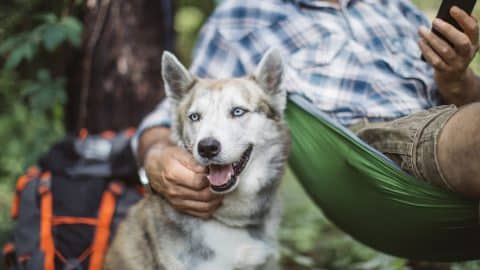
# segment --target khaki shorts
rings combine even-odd
[[[445,124],[458,109],[453,105],[445,105],[432,108],[428,110],[415,113],[392,121],[370,123],[366,119],[350,127],[350,129],[360,137],[364,141],[386,155],[399,165],[404,170],[417,178],[422,179],[432,184],[452,190],[442,173],[438,160],[437,151],[437,145],[440,132]]]

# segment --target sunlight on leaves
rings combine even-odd
[[[205,17],[202,11],[196,7],[192,6],[187,6],[179,9],[176,15],[175,20],[175,30],[182,33],[192,33],[198,29]]]

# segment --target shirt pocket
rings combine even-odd
[[[299,71],[308,71],[328,69],[329,64],[330,65],[340,58],[340,56],[346,44],[346,39],[338,35],[329,35],[316,42],[312,42],[292,53],[288,61],[288,65]],[[335,68],[339,68],[339,66],[335,64]]]
[[[385,38],[385,43],[391,56],[384,60],[392,69],[396,75],[404,79],[414,79],[420,81],[426,86],[431,86],[433,73],[431,67],[425,62],[421,60],[421,52],[416,39],[408,36],[401,36],[397,37],[389,37]]]
[[[421,52],[416,39],[408,36],[400,36],[396,37],[385,37],[385,44],[391,54],[396,55],[402,55],[405,57],[416,59],[420,59]]]
[[[421,60],[421,52],[417,42],[416,38],[409,36],[400,36],[396,37],[385,37],[385,44],[391,56],[389,62],[394,63],[394,69],[399,73],[405,77],[416,77],[416,74],[422,73],[426,72],[428,67],[425,62]]]

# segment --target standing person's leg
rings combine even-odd
[[[474,103],[462,107],[449,119],[440,133],[438,140],[437,151],[438,162],[442,173],[445,179],[453,190],[470,197],[480,198],[480,103]]]

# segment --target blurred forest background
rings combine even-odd
[[[101,6],[94,10],[95,0],[57,0],[53,1],[31,0],[3,0],[0,4],[0,145],[3,150],[0,156],[0,247],[7,238],[11,230],[10,207],[16,178],[58,139],[68,131],[74,131],[85,122],[99,130],[106,123],[93,121],[86,110],[97,115],[112,114],[112,121],[115,125],[116,108],[124,104],[109,101],[122,98],[131,94],[127,93],[119,97],[115,92],[117,80],[126,85],[139,86],[138,104],[145,104],[134,115],[130,122],[136,123],[161,98],[161,94],[141,94],[157,86],[154,79],[152,85],[143,85],[141,77],[131,77],[118,79],[115,74],[98,72],[109,80],[82,76],[80,71],[91,66],[88,50],[91,46],[98,46],[98,37],[92,44],[84,40],[85,32],[91,32],[95,39],[97,18],[105,17]],[[356,242],[329,223],[309,200],[291,174],[287,174],[284,184],[286,212],[281,232],[283,269],[412,269],[407,261],[377,252]],[[162,41],[161,47],[173,49],[187,65],[199,28],[219,1],[197,0],[174,1],[176,11],[171,14],[175,33],[175,42]],[[127,42],[148,43],[155,39],[154,30],[160,31],[166,25],[152,24],[155,29],[145,29],[138,38],[122,37],[118,27],[124,29],[123,23],[128,24],[129,16],[124,21],[113,22],[105,28],[113,34],[99,41],[107,47],[115,39],[123,39]],[[105,87],[105,92],[86,102],[81,84],[82,80],[92,81],[91,88]],[[414,2],[432,19],[441,0],[418,0]],[[447,266],[443,269],[466,270],[480,269],[480,262],[469,262]],[[141,20],[156,19],[155,14],[169,16],[152,5],[151,13]],[[143,64],[156,58],[158,64],[159,56],[152,52]],[[425,264],[422,269],[441,269],[439,265]],[[480,73],[480,61],[478,57],[473,64],[475,70]],[[158,76],[154,64],[148,76]],[[141,107],[130,104],[126,104],[132,110]],[[121,60],[116,68],[122,71],[123,66]],[[71,108],[81,112],[72,115]],[[475,13],[478,17],[480,9],[476,8]],[[126,7],[118,6],[119,11]],[[109,70],[107,66],[100,71]],[[130,74],[127,69],[122,72]]]

